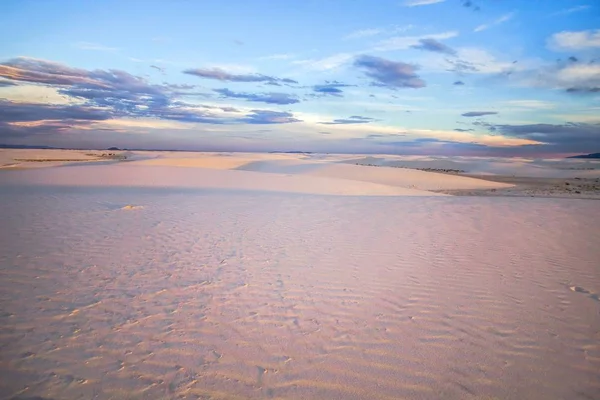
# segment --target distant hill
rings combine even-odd
[[[579,155],[568,157],[568,158],[587,159],[600,159],[600,153],[590,153],[592,154]]]

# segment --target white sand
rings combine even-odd
[[[266,192],[286,179],[319,180],[311,175],[282,176],[257,172],[121,165],[115,166],[87,166],[0,172],[0,349],[0,394],[1,398],[90,399],[402,399],[594,399],[600,392],[600,276],[597,265],[600,258],[600,214],[597,202],[577,200],[441,197],[347,197]],[[217,177],[221,188],[255,179],[253,191],[207,190],[206,181]],[[203,191],[176,188],[198,173]],[[147,188],[129,188],[131,174]],[[122,186],[91,187],[110,180]],[[166,179],[161,174],[171,178],[171,188],[160,188]],[[6,176],[19,177],[8,185]]]
[[[286,154],[228,153],[224,154],[177,152],[127,152],[129,161],[105,165],[89,165],[34,172],[26,171],[33,166],[37,167],[46,165],[55,166],[57,162],[21,162],[3,165],[17,166],[23,171],[13,171],[8,175],[0,175],[0,182],[14,182],[25,179],[38,184],[144,186],[203,188],[220,188],[250,190],[263,190],[300,193],[348,195],[439,195],[427,191],[436,190],[502,188],[512,185],[465,177],[398,168],[360,166],[347,164],[348,156]],[[3,154],[4,160],[24,160],[24,152],[29,159],[82,159],[86,156],[77,151],[65,151],[29,150],[25,152],[17,151],[10,157],[12,151],[8,150]],[[71,162],[61,161],[63,165]]]
[[[513,158],[456,157],[397,156],[378,155],[376,156],[354,157],[350,159],[344,158],[345,162],[353,164],[368,164],[393,167],[449,169],[462,170],[469,174],[486,175],[502,175],[547,178],[570,178],[574,177],[589,178],[595,178],[600,177],[600,160],[586,159],[551,159],[547,160],[539,159]]]
[[[222,169],[190,168],[130,165],[124,164],[71,166],[38,170],[23,170],[0,173],[0,184],[9,185],[17,185],[23,182],[36,185],[85,186],[150,187],[202,189],[221,189],[337,195],[372,196],[446,196],[440,194],[408,188],[404,188],[366,182],[297,175],[269,174],[254,172]]]
[[[403,169],[387,167],[373,167],[338,163],[301,161],[260,161],[247,164],[237,169],[266,172],[286,171],[288,173],[306,174],[316,176],[382,184],[386,185],[424,190],[473,189],[479,189],[511,187],[512,185],[460,176],[429,172],[411,169]]]

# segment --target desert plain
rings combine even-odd
[[[121,151],[32,150],[0,150],[0,399],[600,399],[600,162],[591,160],[267,153],[216,153]]]

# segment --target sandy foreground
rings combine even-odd
[[[24,161],[0,171],[0,399],[569,399],[600,399],[600,201],[576,199],[444,196],[431,191],[511,189],[515,185],[446,173],[360,165],[366,157],[274,154],[254,155],[133,152],[128,160]],[[586,172],[592,180],[594,169],[562,170],[554,164],[538,168],[556,169],[567,180],[565,171]],[[14,156],[3,154],[5,164],[14,163]],[[418,168],[451,168],[431,159],[439,165]]]

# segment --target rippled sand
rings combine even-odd
[[[192,189],[60,187],[0,185],[0,398],[91,399],[484,399],[600,399],[600,209],[597,201],[549,199],[422,197],[349,197]]]

